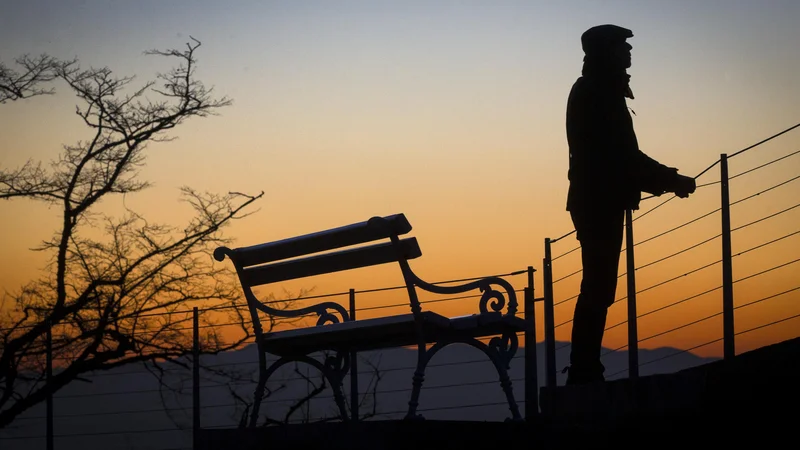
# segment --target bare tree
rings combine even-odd
[[[52,89],[44,89],[40,86],[51,81],[56,77],[55,72],[56,61],[48,55],[41,55],[37,57],[31,57],[26,54],[16,59],[16,65],[20,67],[20,72],[8,67],[0,61],[0,104],[35,96],[53,93]]]
[[[60,62],[48,56],[17,59],[21,73],[0,65],[0,102],[53,92],[45,84],[62,81],[80,99],[75,112],[92,134],[89,139],[66,147],[50,165],[29,161],[17,169],[0,168],[0,199],[24,198],[49,204],[60,210],[60,227],[37,249],[52,255],[40,278],[3,297],[0,321],[0,429],[11,422],[15,417],[84,374],[137,362],[178,361],[192,349],[190,301],[205,308],[218,307],[221,311],[206,311],[201,315],[203,352],[213,353],[235,348],[250,338],[248,320],[239,312],[240,294],[229,269],[214,266],[210,254],[215,247],[229,243],[220,230],[232,221],[246,216],[251,205],[262,196],[237,193],[218,195],[182,188],[182,197],[196,214],[182,227],[154,224],[130,209],[120,217],[109,217],[98,212],[99,201],[141,191],[149,186],[137,173],[145,162],[147,143],[171,139],[165,133],[192,117],[205,117],[230,104],[227,98],[217,98],[195,77],[197,49],[201,43],[193,39],[184,49],[146,52],[178,61],[173,69],[134,89],[132,77],[115,77],[108,68],[81,69],[76,61]],[[48,328],[52,330],[52,349],[56,368],[50,383],[45,383],[44,363]],[[241,325],[236,338],[225,340],[214,325],[222,316]]]

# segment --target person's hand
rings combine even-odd
[[[678,174],[674,193],[681,198],[687,198],[691,194],[695,192],[696,188],[696,184],[694,178]]]

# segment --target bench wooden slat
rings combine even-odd
[[[262,343],[269,352],[278,355],[289,355],[296,352],[309,353],[324,350],[344,350],[365,351],[415,345],[419,337],[414,314],[402,314],[393,316],[359,320],[348,322],[274,332],[264,336]],[[430,311],[421,312],[423,332],[428,342],[433,342],[449,329],[449,320],[445,317]]]
[[[373,241],[389,237],[388,233],[379,227],[371,226],[368,221],[358,223],[268,243],[234,249],[233,253],[237,263],[242,267],[251,266],[349,246]],[[412,227],[404,214],[396,214],[384,217],[392,231],[398,235],[402,235],[411,231]]]
[[[410,346],[418,343],[419,337],[413,313],[393,316],[359,320],[348,322],[266,333],[261,342],[269,352],[278,355],[290,355],[294,353],[309,353],[331,349],[365,351]],[[500,335],[506,331],[518,332],[526,330],[526,324],[523,318],[502,315],[496,312],[449,319],[434,312],[426,311],[421,313],[423,337],[426,343],[434,343],[445,337],[457,336],[478,338]]]
[[[377,244],[332,253],[313,256],[289,261],[243,269],[242,278],[243,285],[254,286],[346,270],[398,261],[397,254],[392,242],[387,243]],[[406,259],[412,259],[422,256],[416,237],[399,240],[403,254]]]

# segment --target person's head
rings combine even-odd
[[[625,40],[633,36],[632,31],[628,29],[614,25],[607,24],[593,27],[584,32],[581,37],[582,48],[587,58],[594,59],[614,67],[625,69],[631,67],[631,52],[632,46]]]

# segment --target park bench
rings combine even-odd
[[[396,214],[319,232],[267,243],[232,249],[221,246],[214,251],[214,258],[221,262],[227,256],[233,263],[247,301],[259,354],[259,377],[248,425],[255,428],[267,380],[280,366],[296,360],[317,367],[329,382],[342,420],[349,421],[342,385],[350,366],[350,355],[356,352],[416,345],[418,353],[418,363],[412,379],[412,391],[406,419],[422,418],[416,411],[427,365],[433,356],[447,345],[458,343],[470,345],[483,351],[496,368],[513,420],[521,419],[507,371],[518,346],[517,333],[526,330],[525,320],[516,316],[518,306],[514,289],[508,281],[499,277],[488,277],[457,285],[436,285],[423,281],[412,270],[408,261],[422,256],[416,237],[400,237],[410,232],[412,228],[404,214]],[[410,313],[353,321],[344,307],[338,303],[326,301],[292,310],[275,308],[254,296],[253,287],[295,279],[371,266],[386,263],[399,263],[408,294]],[[429,311],[423,311],[417,293],[417,289],[439,294],[450,295],[477,290],[481,292],[477,314],[451,318]],[[268,332],[262,330],[260,312],[278,318],[292,318],[314,314],[318,317],[316,326]],[[308,355],[317,352],[327,352],[322,362]],[[267,367],[267,354],[275,355],[279,358]],[[488,344],[478,338],[490,337]]]

